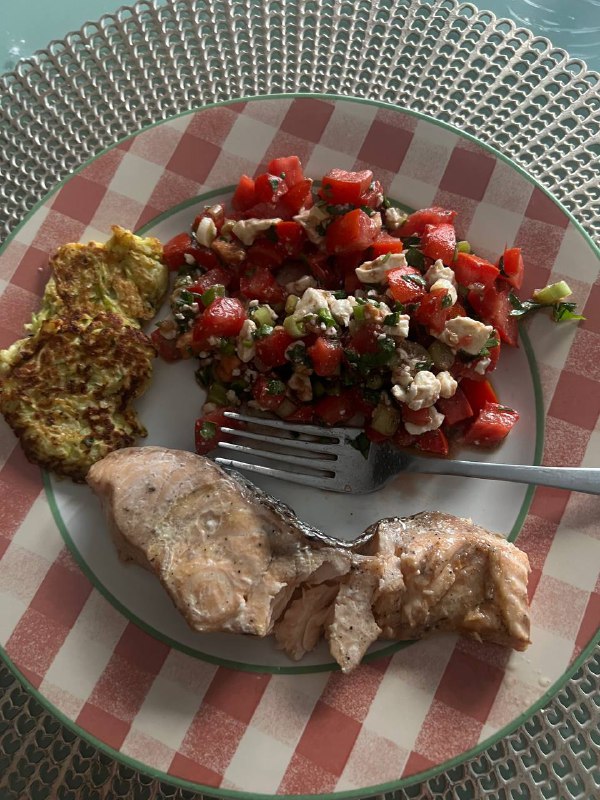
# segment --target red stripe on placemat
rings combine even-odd
[[[530,514],[534,514],[555,524],[558,525],[564,513],[569,497],[569,493],[563,490],[555,489],[547,487],[538,487],[535,491],[532,503],[530,509]]]
[[[116,147],[103,153],[102,157],[95,159],[89,164],[82,169],[79,175],[83,178],[105,187],[109,184],[121,163],[124,156],[124,148]],[[118,219],[113,222],[117,223]]]
[[[576,425],[549,415],[546,418],[545,441],[543,463],[548,466],[564,466],[579,467],[584,457],[589,441],[591,432]]]
[[[339,776],[324,769],[309,759],[295,752],[292,757],[277,791],[278,794],[320,794],[333,791],[338,781]]]
[[[155,675],[151,672],[140,668],[127,659],[113,651],[111,658],[97,681],[89,698],[88,703],[104,710],[121,721],[130,724],[139,711],[155,679]]]
[[[42,222],[31,244],[39,249],[47,252],[49,256],[54,254],[57,248],[67,243],[71,243],[80,241],[87,226],[82,222],[64,214],[55,209],[51,208],[45,218]]]
[[[435,698],[428,711],[414,746],[414,750],[437,764],[459,755],[477,744],[483,726],[481,722]]]
[[[48,253],[44,250],[31,246],[26,250],[15,271],[11,279],[13,285],[18,286],[35,295],[41,297],[43,294],[46,283],[50,276],[49,260]]]
[[[585,647],[596,633],[600,624],[600,594],[593,592],[590,595],[581,621],[576,639],[576,646],[581,650]]]
[[[514,246],[521,248],[525,267],[524,279],[522,287],[519,292],[519,296],[526,298],[537,288],[545,286],[548,282],[564,237],[565,229],[539,220],[524,218],[515,238]]]
[[[191,135],[186,132],[182,136],[166,166],[166,170],[170,171],[201,184],[205,182],[221,152],[221,148],[211,142],[201,140],[198,136]]]
[[[551,546],[558,527],[558,522],[551,520],[545,519],[531,512],[526,519],[516,541],[517,546],[526,553],[532,568],[542,569]]]
[[[493,172],[496,159],[481,152],[473,152],[461,146],[456,146],[451,155],[439,185],[440,190],[457,194],[478,201],[483,198]]]
[[[339,776],[342,772],[361,728],[361,724],[354,719],[323,702],[318,700],[296,748],[296,752],[329,773]]]
[[[455,649],[446,667],[435,694],[435,699],[481,723],[485,723],[496,696],[504,675],[504,670],[475,658],[469,654]]]
[[[79,571],[75,572],[55,561],[51,566],[38,589],[31,602],[30,607],[69,629],[73,626],[92,590],[92,586],[88,579]]]
[[[600,282],[597,282],[592,285],[586,304],[582,313],[587,318],[578,324],[587,331],[600,334]]]
[[[408,777],[425,771],[437,766],[437,762],[429,759],[417,752],[411,751],[402,773],[402,778]]]
[[[280,126],[280,130],[315,143],[319,141],[334,110],[334,104],[328,101],[310,98],[298,98],[292,102],[289,109]],[[282,152],[278,155],[290,155],[293,153]]]
[[[75,721],[79,725],[86,731],[111,747],[118,750],[121,746],[126,737],[129,730],[129,723],[123,721],[104,709],[88,702],[82,708]]]
[[[592,331],[584,329],[578,329],[569,353],[568,360],[568,366],[571,371],[600,383],[600,335]]]
[[[168,645],[163,643],[144,631],[133,623],[129,622],[114,649],[114,653],[122,657],[135,667],[154,676],[158,675],[171,649]]]
[[[455,222],[456,233],[459,238],[467,238],[469,229],[478,206],[478,202],[462,195],[439,189],[433,199],[432,206],[439,206],[457,211],[457,216]]]
[[[372,123],[365,137],[357,158],[360,161],[368,162],[392,173],[398,172],[414,137],[414,133],[395,126],[376,118]],[[375,174],[376,179],[381,177]]]
[[[201,147],[207,143],[216,145],[220,147],[227,137],[235,123],[237,122],[239,114],[232,108],[219,107],[221,108],[204,109],[201,115],[193,115],[186,129],[186,134],[196,137],[198,141],[196,146]]]
[[[584,590],[571,585],[550,575],[542,574],[539,581],[531,608],[531,618],[533,624],[571,641],[576,639],[575,633],[579,628],[586,609],[589,593]]]
[[[587,377],[563,370],[560,375],[548,413],[553,416],[582,428],[593,431],[600,415],[600,387],[597,382]]]
[[[271,675],[265,674],[237,671],[221,667],[217,671],[202,701],[246,724],[250,721],[257,707],[270,680]]]
[[[223,711],[203,702],[190,725],[179,748],[179,753],[190,761],[212,771],[219,775],[223,775],[238,748],[241,739],[247,729],[246,725]]]
[[[541,221],[557,227],[565,228],[569,225],[569,220],[567,216],[557,205],[554,201],[539,188],[535,187],[533,191],[528,205],[525,211],[525,216],[529,218]]]
[[[0,321],[2,328],[10,333],[10,343],[27,335],[23,325],[31,322],[31,315],[39,309],[41,297],[14,284],[8,284],[0,298]]]
[[[98,184],[80,175],[74,175],[65,183],[56,196],[52,204],[53,209],[75,220],[88,224],[90,223],[105,193],[105,187]]]
[[[220,774],[178,753],[176,753],[168,769],[168,773],[178,778],[208,786],[215,787],[220,786],[223,776]]]
[[[0,498],[10,498],[10,502],[4,504],[0,518],[0,534],[10,540],[29,512],[35,500],[42,490],[42,482],[40,469],[28,461],[19,445],[15,445],[11,454],[0,471]]]
[[[360,722],[364,721],[373,700],[376,695],[383,678],[383,672],[374,669],[369,665],[364,665],[349,675],[344,675],[339,672],[332,672],[320,698],[321,701],[343,713],[355,720]]]
[[[70,628],[49,617],[33,608],[28,607],[19,621],[6,644],[6,652],[20,670],[24,664],[31,671],[42,678],[44,677],[69,632]]]

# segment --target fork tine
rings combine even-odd
[[[239,445],[228,442],[219,442],[218,446],[223,449],[231,450],[238,454],[245,454],[253,456],[258,456],[262,459],[267,461],[271,460],[301,466],[316,471],[323,471],[330,474],[333,477],[335,473],[335,469],[336,460],[314,458],[310,457],[306,458],[270,451],[257,450],[243,445]]]
[[[338,445],[330,445],[290,438],[279,437],[256,433],[250,431],[221,426],[221,433],[233,436],[237,438],[244,438],[258,441],[265,443],[289,448],[306,452],[325,453],[336,453],[338,450]],[[254,451],[260,454],[262,451],[258,449]]]
[[[316,477],[309,476],[301,473],[292,473],[282,470],[254,464],[250,464],[232,459],[218,457],[214,460],[221,466],[222,466],[259,473],[267,476],[305,485],[315,488],[322,488],[327,489],[327,478],[321,475]]]
[[[350,428],[332,427],[322,427],[305,423],[297,424],[291,424],[283,420],[277,420],[246,415],[235,412],[225,411],[224,416],[232,420],[259,425],[272,428],[286,432],[338,439],[342,439],[352,433],[354,429]],[[360,434],[360,429],[356,428],[356,435]]]

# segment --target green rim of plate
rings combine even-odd
[[[387,783],[355,790],[322,794],[298,795],[281,795],[240,792],[202,785],[179,778],[148,766],[114,749],[97,739],[68,718],[39,692],[20,672],[9,658],[4,648],[0,646],[0,654],[11,671],[37,700],[71,730],[119,762],[149,776],[182,788],[211,795],[216,792],[223,797],[241,800],[346,800],[363,797],[365,792],[372,793],[392,791],[425,781],[462,763],[484,751],[512,732],[543,707],[576,672],[600,641],[600,626],[585,648],[560,678],[555,681],[532,706],[489,738],[457,756],[425,771]],[[566,216],[571,224],[577,229],[596,257],[600,259],[600,249],[581,225],[557,198],[523,168],[492,146],[449,123],[434,119],[426,114],[386,102],[340,95],[301,92],[251,96],[209,104],[174,115],[168,119],[176,119],[208,109],[228,106],[244,102],[305,98],[318,99],[369,105],[405,114],[437,126],[479,146],[508,165],[550,199]],[[160,120],[120,140],[85,162],[36,203],[0,248],[0,256],[16,234],[48,199],[58,192],[70,179],[107,152],[134,137],[169,120]],[[533,488],[530,487],[519,516],[522,526],[533,495]],[[518,534],[513,529],[509,537],[513,542]],[[539,414],[536,406],[536,428]],[[536,440],[541,440],[536,429]],[[538,377],[534,384],[539,387]],[[536,460],[539,453],[536,445]]]

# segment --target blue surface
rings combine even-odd
[[[12,69],[19,58],[25,58],[45,47],[53,39],[61,39],[70,31],[77,30],[88,20],[96,20],[104,14],[113,12],[125,3],[111,0],[59,0],[49,7],[47,0],[19,0],[19,2],[3,3],[0,36],[0,73]],[[565,49],[573,56],[586,60],[590,68],[600,71],[600,0],[482,0],[474,4],[480,8],[490,10],[500,17],[509,17],[519,25],[548,38],[557,46]]]

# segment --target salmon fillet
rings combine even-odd
[[[113,452],[92,466],[86,479],[102,503],[120,556],[153,571],[194,631],[274,635],[279,646],[293,659],[299,659],[325,635],[333,656],[345,673],[355,668],[375,639],[417,639],[436,631],[449,631],[523,650],[529,644],[529,616],[527,598],[528,560],[526,554],[497,534],[491,533],[467,520],[438,512],[425,512],[412,517],[383,519],[372,526],[353,543],[340,542],[301,522],[288,507],[271,497],[240,476],[228,474],[210,460],[192,453],[156,447],[132,447]]]

